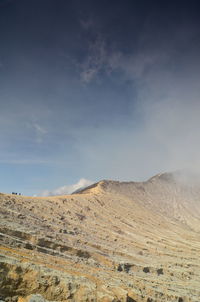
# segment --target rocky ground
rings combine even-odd
[[[174,174],[165,173],[156,176],[145,182],[139,183],[131,182],[123,183],[111,181],[102,181],[82,191],[72,195],[42,198],[18,196],[5,194],[0,194],[0,301],[13,302],[75,301],[125,302],[159,302],[163,301],[192,302],[200,302],[200,186],[196,183],[188,183],[180,181]]]

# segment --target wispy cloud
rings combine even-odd
[[[94,26],[94,21],[92,17],[87,18],[81,19],[80,18],[80,23],[81,27],[85,30],[89,30],[90,28]]]
[[[80,77],[83,83],[89,83],[98,78],[102,73],[107,75],[112,76],[112,72],[118,72],[125,76],[127,80],[128,79],[133,81],[138,80],[144,79],[149,70],[155,69],[157,65],[158,66],[167,62],[169,58],[166,52],[151,50],[153,51],[140,50],[140,52],[131,54],[125,54],[119,50],[110,50],[103,36],[98,33],[94,41],[88,41],[88,54],[84,61],[79,65],[80,71]]]
[[[119,66],[118,62],[121,56],[121,52],[114,52],[110,53],[106,44],[105,40],[102,36],[98,34],[95,39],[94,41],[88,43],[88,54],[84,61],[80,65],[80,76],[83,83],[89,83],[93,80],[98,77],[98,75],[102,72],[109,74],[116,69],[120,67]]]
[[[88,51],[88,55],[85,61],[82,63],[81,68],[81,79],[84,83],[88,83],[94,79],[98,73],[103,67],[103,66],[106,62],[107,56],[105,46],[105,42],[100,37],[96,37],[98,38],[93,42],[89,43]]]
[[[79,189],[85,188],[86,187],[92,184],[93,182],[87,179],[83,178],[82,178],[76,183],[71,185],[67,185],[59,187],[53,190],[46,190],[42,191],[39,195],[42,196],[46,196],[63,195],[70,194]]]
[[[150,49],[141,49],[140,52],[128,55],[121,54],[115,62],[114,67],[119,69],[125,80],[128,79],[137,93],[137,98],[134,99],[130,107],[130,113],[129,117],[121,123],[112,124],[106,126],[102,125],[100,129],[90,129],[90,131],[85,132],[84,139],[80,144],[82,149],[85,152],[86,160],[92,164],[87,165],[87,169],[96,176],[101,175],[106,178],[134,180],[143,180],[157,173],[167,171],[181,169],[190,169],[200,171],[200,161],[199,157],[200,149],[200,134],[199,136],[200,122],[199,118],[200,112],[200,90],[199,92],[200,64],[199,55],[192,52],[187,53],[187,57],[175,52],[176,46],[169,45],[170,49],[162,50],[154,48]],[[95,161],[95,172],[92,166]],[[124,106],[126,106],[126,100],[124,100]]]
[[[43,141],[44,137],[47,133],[47,130],[43,127],[37,123],[33,123],[33,128],[35,129],[36,135],[36,140],[39,144],[40,143]]]

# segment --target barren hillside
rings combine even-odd
[[[200,302],[200,262],[199,258],[200,248],[200,185],[195,181],[184,181],[175,174],[165,173],[153,177],[145,182],[130,182],[102,181],[73,195],[41,198],[35,198],[2,194],[0,198],[0,300],[7,301],[29,302],[56,301],[118,302],[123,301],[132,302],[189,301]]]

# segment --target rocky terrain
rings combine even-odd
[[[175,174],[165,173],[153,177],[145,182],[128,182],[102,181],[94,185],[72,195],[40,198],[19,196],[4,194],[0,194],[0,301],[11,302],[39,302],[50,301],[93,302],[97,301],[104,302],[159,302],[163,301],[192,302],[200,302],[200,185],[196,182],[183,181]]]

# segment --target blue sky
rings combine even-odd
[[[0,0],[0,7],[0,192],[21,192],[27,195],[42,194],[46,190],[51,193],[66,185],[66,191],[82,179],[94,182],[103,179],[132,180],[144,180],[159,172],[189,167],[198,167],[200,146],[199,139],[200,87],[199,83],[200,73],[200,34],[199,5],[197,1],[110,1]]]

